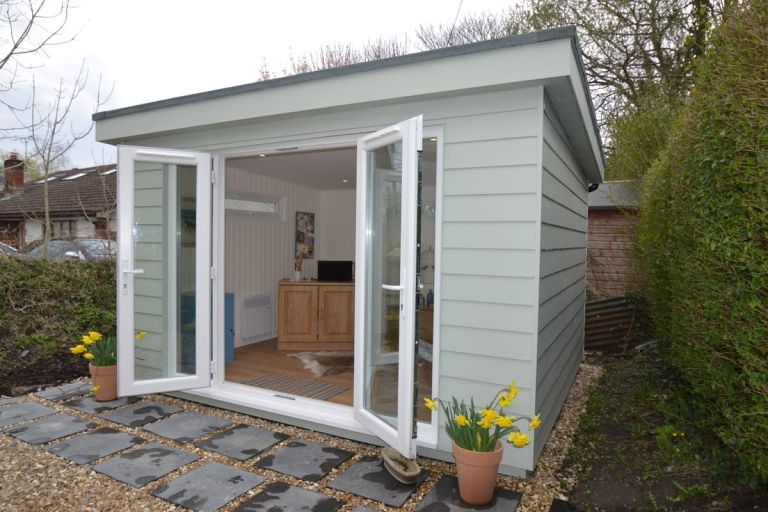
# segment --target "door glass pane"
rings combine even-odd
[[[136,162],[134,176],[134,267],[138,272],[134,277],[134,323],[135,335],[134,368],[136,381],[195,374],[195,288],[196,168],[192,166],[180,166],[149,162]]]
[[[384,288],[400,286],[402,171],[402,142],[397,142],[368,152],[367,158],[368,208],[366,215],[366,239],[367,273],[365,287],[366,300],[365,367],[365,407],[392,425],[396,425],[398,377],[398,356],[399,348],[401,291]]]

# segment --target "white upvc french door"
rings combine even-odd
[[[418,161],[422,143],[422,116],[417,116],[359,139],[357,143],[356,294],[355,369],[354,418],[406,457],[414,457],[416,450],[416,427],[414,414],[415,378],[417,255],[417,223]]]
[[[205,387],[210,384],[211,310],[210,278],[211,194],[211,155],[207,153],[126,146],[118,146],[118,198],[117,325],[118,394],[122,396]]]

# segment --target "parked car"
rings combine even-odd
[[[55,260],[102,260],[115,258],[117,251],[117,247],[116,242],[104,239],[74,239],[72,240],[50,240],[48,250],[48,259]],[[27,253],[35,258],[43,258],[44,247],[41,243]]]
[[[10,255],[14,255],[18,254],[18,250],[11,246],[4,243],[0,242],[0,253],[3,254]]]

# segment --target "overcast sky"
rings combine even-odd
[[[72,120],[76,128],[87,127],[94,108],[96,84],[100,74],[105,88],[115,87],[110,100],[101,110],[108,110],[161,99],[256,81],[264,61],[270,69],[280,70],[286,67],[291,56],[300,56],[328,43],[361,43],[381,37],[407,37],[416,46],[415,30],[422,23],[453,23],[460,0],[390,0],[383,2],[332,0],[319,1],[305,0],[262,1],[228,0],[203,1],[193,0],[72,0],[75,6],[65,32],[77,36],[73,42],[48,49],[47,56],[37,58],[34,74],[41,92],[48,90],[62,78],[70,82],[84,60],[90,74],[88,94],[82,95]],[[115,161],[115,153],[112,147],[95,142],[92,133],[68,154],[70,167],[81,167]],[[498,12],[513,4],[515,0],[464,0],[459,16],[477,12]],[[29,94],[31,81],[28,76],[19,82],[14,97],[21,99]],[[24,142],[2,141],[2,149],[24,151]],[[9,127],[12,121],[2,111],[0,123]]]

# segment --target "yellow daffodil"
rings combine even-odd
[[[508,395],[510,394],[504,393],[506,394],[502,394],[499,398],[499,406],[502,407],[506,407],[510,405],[512,401],[512,398]]]
[[[514,421],[514,417],[505,416],[501,416],[495,420],[495,424],[499,427],[502,428],[508,428],[512,426]]]
[[[480,413],[483,417],[483,419],[486,419],[492,422],[493,421],[497,418],[499,417],[499,416],[498,412],[492,409],[485,409],[480,411]]]
[[[477,423],[481,428],[486,429],[490,429],[493,424],[493,420],[488,417],[484,417],[484,418],[477,422]]]
[[[95,356],[92,353],[88,352],[83,355],[84,358],[90,361],[91,360],[93,360]]]
[[[70,353],[75,354],[81,354],[86,352],[87,350],[85,346],[81,344],[82,345],[77,345],[74,347],[70,348]]]
[[[146,335],[146,332],[142,331],[138,331],[135,337],[136,340],[143,340]]]
[[[95,393],[99,391],[100,391],[101,387],[98,385],[94,385],[91,390],[91,391]]]
[[[526,434],[518,432],[513,432],[507,437],[508,441],[518,448],[521,448],[529,444],[531,441],[529,437]]]
[[[424,401],[425,407],[431,411],[433,411],[437,409],[437,402],[429,398],[424,398]]]
[[[93,341],[96,342],[100,341],[103,337],[104,336],[100,333],[96,331],[89,331],[89,333],[88,334]]]
[[[508,392],[507,394],[510,400],[513,400],[517,395],[520,389],[516,386],[516,382],[513,380],[510,384],[508,388]]]
[[[529,428],[530,430],[534,430],[540,426],[541,422],[540,416],[541,415],[537,414],[529,421]]]
[[[467,426],[469,423],[465,415],[456,415],[455,418],[456,424],[462,427]]]

